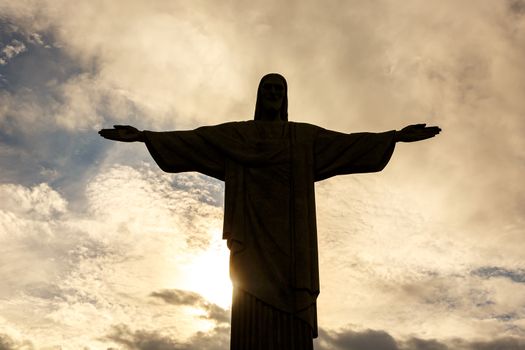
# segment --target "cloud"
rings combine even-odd
[[[499,277],[508,278],[514,282],[519,283],[525,283],[525,270],[523,269],[512,270],[494,266],[488,266],[484,267],[481,267],[471,272],[473,275],[478,276],[482,278],[487,278]]]
[[[506,337],[499,337],[496,339],[483,341],[458,339],[449,339],[441,341],[433,340],[426,340],[418,338],[412,338],[406,341],[400,342],[399,350],[496,350],[494,349],[503,350],[520,350],[525,349],[525,340],[516,338]]]
[[[198,332],[190,338],[189,344],[189,349],[196,350],[220,350],[229,349],[230,325],[216,326],[212,331],[208,332]]]
[[[210,230],[221,226],[222,204],[218,200],[221,196],[224,187],[216,181],[210,182],[206,177],[193,173],[177,175],[163,173],[157,168],[146,163],[136,168],[122,165],[114,165],[101,172],[87,185],[86,192],[89,202],[88,211],[95,217],[105,220],[106,224],[111,223],[125,230],[145,230],[159,234],[166,234],[170,233],[176,236],[178,245],[187,244],[189,248],[197,250],[205,249],[208,245]],[[130,238],[118,235],[121,244]],[[124,205],[128,209],[120,210]]]
[[[166,315],[164,305],[152,305],[148,297],[152,287],[161,290],[171,285],[174,278],[186,279],[185,268],[207,251],[216,226],[220,226],[220,204],[216,200],[218,191],[223,189],[216,183],[209,183],[199,175],[191,174],[175,177],[145,164],[137,170],[123,166],[112,167],[91,179],[80,211],[60,193],[47,183],[29,187],[13,184],[0,184],[0,194],[4,200],[0,204],[0,234],[3,244],[0,249],[3,261],[0,271],[0,297],[10,303],[2,303],[3,324],[12,327],[20,312],[31,315],[32,322],[14,327],[27,334],[40,347],[55,346],[64,334],[69,338],[65,348],[92,345],[96,336],[118,321],[139,326],[147,324],[162,327],[168,324],[177,324],[178,335],[184,339],[194,334],[197,330],[209,328],[209,322],[226,323],[228,315],[224,309],[201,298],[201,305],[208,315],[198,318],[183,310],[174,310]],[[88,332],[84,325],[94,323]],[[152,313],[164,314],[152,319]],[[182,287],[188,286],[188,282],[180,281]],[[139,309],[129,315],[131,308]],[[227,269],[222,279],[227,280]],[[126,206],[130,212],[121,211]]]
[[[93,131],[100,128],[104,119],[117,121],[122,117],[127,120],[133,120],[138,111],[134,104],[123,91],[100,79],[98,72],[99,68],[94,61],[82,62],[75,59],[61,44],[52,28],[46,26],[35,32],[28,23],[16,17],[9,20],[0,17],[0,28],[5,28],[4,34],[8,42],[0,52],[0,72],[4,89],[0,90],[0,124],[6,133],[17,135],[32,135],[59,129],[73,133],[89,130]],[[24,51],[23,57],[18,55]],[[33,128],[28,128],[29,123]]]
[[[0,209],[13,211],[27,215],[34,215],[45,218],[49,218],[56,214],[60,214],[65,212],[67,207],[67,202],[59,193],[55,191],[45,182],[31,188],[27,188],[19,185],[11,184],[0,184],[0,196],[4,199],[0,205]]]
[[[328,332],[324,331],[320,332],[320,336],[322,343],[324,343],[327,349],[369,350],[397,350],[399,349],[394,338],[387,333],[383,331],[368,330],[361,332],[355,332],[351,330],[345,330],[338,332]]]
[[[512,12],[518,15],[524,15],[525,13],[525,2],[521,0],[508,0],[509,8]]]
[[[229,327],[217,327],[209,332],[198,332],[186,342],[179,342],[167,336],[162,335],[156,331],[151,331],[137,330],[133,331],[128,327],[124,325],[114,326],[109,335],[104,338],[108,340],[124,346],[128,349],[133,350],[223,350],[229,348]]]
[[[204,310],[207,314],[203,318],[215,321],[217,324],[230,322],[230,314],[228,310],[226,310],[215,304],[211,303],[205,299],[198,293],[175,289],[170,290],[164,290],[151,293],[150,296],[162,299],[167,303],[175,305],[182,305],[198,307]]]
[[[215,325],[209,331],[199,331],[195,333],[184,342],[175,340],[174,336],[163,335],[158,331],[137,330],[133,331],[128,326],[124,325],[112,326],[112,332],[104,339],[123,345],[128,349],[147,350],[152,349],[173,350],[186,349],[191,350],[195,349],[212,350],[222,350],[229,347],[229,343],[230,327],[229,323],[230,319],[229,311],[224,309],[217,305],[208,301],[201,295],[195,292],[177,289],[164,289],[150,294],[151,297],[157,298],[162,300],[166,303],[176,306],[186,306],[195,307],[204,310],[206,314],[198,317],[204,319],[214,321]]]
[[[132,332],[127,326],[115,326],[113,329],[111,334],[107,336],[107,339],[122,345],[126,346],[127,349],[138,350],[181,350],[188,348],[167,337],[160,335],[156,332],[138,331]]]
[[[412,338],[402,344],[401,347],[402,350],[447,350],[450,348],[446,345],[436,340],[428,340],[416,338]]]
[[[213,32],[202,27],[204,18],[180,18],[169,13],[180,6],[182,12],[191,9],[181,5],[174,6],[169,2],[160,2],[158,7],[144,7],[137,1],[133,6],[125,7],[126,15],[121,17],[123,8],[119,5],[84,2],[83,15],[74,19],[67,15],[71,11],[69,2],[47,2],[35,8],[22,4],[11,3],[4,5],[4,10],[18,26],[27,31],[31,28],[37,27],[40,32],[49,32],[53,34],[54,48],[60,55],[61,61],[74,62],[78,70],[72,74],[72,82],[62,86],[59,80],[55,92],[57,106],[49,114],[56,119],[59,126],[69,129],[98,127],[102,119],[136,120],[141,123],[138,127],[173,126],[177,115],[179,125],[188,127],[198,115],[217,116],[218,109],[225,110],[224,105],[234,94],[238,80],[232,72],[234,65],[217,64],[215,60],[231,60],[226,43]],[[92,78],[83,85],[74,80],[77,73],[90,73]],[[113,28],[98,28],[93,23],[103,23],[107,20],[122,28],[122,32]],[[118,107],[104,113],[104,101]],[[39,65],[45,67],[53,63],[44,60]],[[132,106],[131,113],[126,113],[126,104]],[[40,20],[37,26],[32,23],[35,16]],[[56,30],[58,24],[67,31]],[[189,103],[191,97],[200,101]],[[189,75],[185,73],[190,70],[195,73]],[[108,29],[112,38],[108,41]],[[148,40],[151,35],[156,40]]]
[[[6,334],[4,334],[0,333],[0,350],[31,350],[35,349],[35,348],[31,342],[27,340],[21,341],[14,340],[13,338]]]
[[[438,138],[422,143],[398,146],[391,164],[381,173],[335,179],[317,186],[322,289],[319,308],[320,322],[333,330],[350,321],[362,328],[383,330],[397,340],[408,334],[429,334],[438,341],[413,341],[412,347],[439,348],[446,337],[469,339],[485,336],[496,339],[502,334],[517,336],[523,332],[523,238],[525,194],[522,184],[525,143],[523,137],[525,72],[522,66],[524,45],[523,0],[467,3],[450,0],[422,4],[418,0],[332,3],[263,1],[219,3],[204,1],[156,1],[154,5],[138,1],[39,1],[3,1],[0,5],[1,54],[0,77],[0,177],[11,186],[2,186],[1,226],[7,239],[3,241],[2,292],[9,302],[3,316],[12,321],[34,309],[33,323],[43,327],[25,328],[39,345],[54,329],[57,338],[70,331],[70,347],[89,342],[77,334],[82,322],[107,325],[120,322],[134,326],[124,333],[133,338],[141,330],[155,336],[144,324],[180,324],[146,301],[151,290],[188,289],[182,276],[193,255],[210,248],[210,231],[220,226],[223,185],[193,174],[169,176],[141,162],[152,162],[142,146],[112,145],[92,133],[99,127],[123,122],[152,130],[179,129],[252,117],[257,80],[267,71],[280,71],[289,79],[291,120],[310,122],[341,131],[386,130],[421,121],[438,124],[445,130]],[[485,344],[496,347],[517,344],[513,339]],[[145,305],[155,309],[162,321],[152,321]],[[385,333],[368,334],[387,341]],[[347,339],[359,339],[355,331]],[[102,325],[92,332],[104,333]]]
[[[31,294],[33,290],[38,290],[38,294],[45,295],[50,294],[50,300],[57,290],[56,286],[62,278],[68,275],[71,269],[83,256],[82,249],[88,249],[93,255],[97,251],[102,252],[103,248],[83,231],[74,229],[67,226],[68,214],[67,202],[62,195],[45,183],[28,188],[20,185],[10,184],[0,184],[0,194],[3,200],[0,206],[0,235],[4,244],[2,249],[3,265],[0,271],[0,276],[4,282],[0,288],[0,295],[7,297],[14,296],[22,292]],[[48,292],[43,291],[48,288]]]
[[[180,290],[174,289],[176,290],[166,290],[158,292],[154,292],[150,294],[152,297],[156,297],[161,299],[170,304],[179,305],[190,305],[199,304],[203,303],[204,299],[197,293]]]
[[[525,349],[525,340],[521,339],[511,338],[502,338],[489,341],[480,341],[468,343],[467,342],[466,349],[471,350],[491,350],[495,349],[502,350],[521,350]]]
[[[320,350],[365,350],[369,349],[374,350],[492,350],[496,349],[501,350],[520,350],[525,349],[525,339],[506,337],[498,337],[492,340],[469,340],[457,338],[447,338],[442,340],[430,339],[424,339],[416,337],[410,337],[406,339],[394,339],[388,332],[377,330],[370,330],[356,331],[348,328],[337,331],[327,331],[321,328],[320,337],[316,342],[316,348]]]
[[[27,49],[25,45],[21,42],[15,39],[13,40],[12,40],[10,44],[4,46],[0,52],[0,65],[4,65],[8,63],[8,61],[12,59],[14,57],[22,53]]]

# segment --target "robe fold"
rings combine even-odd
[[[189,131],[156,132],[144,131],[145,142],[149,151],[161,169],[167,172],[197,171],[225,182],[224,222],[223,235],[230,249],[230,276],[235,287],[241,289],[277,309],[293,315],[309,324],[312,329],[312,336],[317,337],[316,299],[319,293],[319,276],[314,183],[336,175],[381,171],[386,166],[394,150],[394,131],[379,133],[354,133],[348,134],[327,130],[310,124],[279,121],[245,121],[202,127]]]

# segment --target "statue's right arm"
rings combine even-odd
[[[114,129],[103,129],[99,131],[99,135],[107,139],[115,141],[128,142],[144,142],[145,140],[143,131],[141,131],[132,126],[126,125],[114,125]]]

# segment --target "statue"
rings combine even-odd
[[[441,131],[439,127],[427,127],[423,124],[410,125],[399,131],[394,130],[382,133],[358,133],[346,134],[328,130],[310,124],[289,122],[287,110],[287,83],[283,76],[274,73],[263,76],[258,88],[254,120],[201,127],[194,130],[162,132],[142,131],[130,126],[115,125],[113,129],[104,129],[98,132],[103,137],[111,140],[127,142],[144,142],[155,161],[166,172],[197,171],[225,182],[224,222],[223,236],[230,251],[230,276],[234,287],[232,307],[231,334],[231,350],[250,349],[313,349],[313,338],[317,337],[317,321],[316,300],[319,293],[319,282],[314,183],[338,175],[381,171],[389,161],[396,142],[412,142],[431,138]]]

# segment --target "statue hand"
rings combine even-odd
[[[440,133],[441,129],[439,127],[435,126],[430,127],[426,127],[426,124],[416,124],[407,126],[401,130],[396,132],[395,138],[396,142],[412,142],[424,140],[435,136]]]
[[[127,125],[114,125],[114,129],[103,129],[98,132],[100,136],[110,140],[125,142],[133,142],[137,141],[144,142],[143,132],[138,130],[134,127]]]

